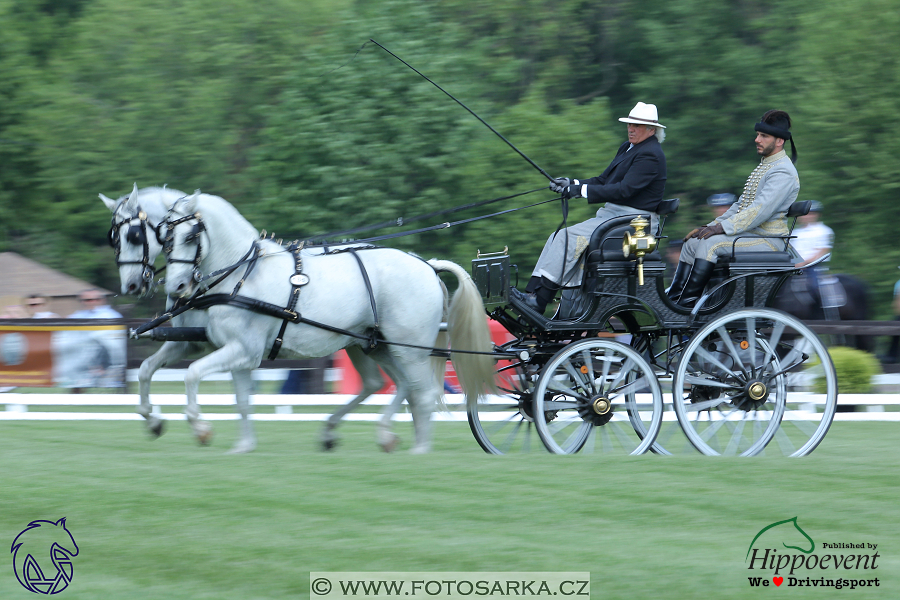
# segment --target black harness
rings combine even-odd
[[[374,326],[367,337],[362,335],[303,318],[296,309],[301,288],[309,282],[309,277],[302,272],[302,251],[305,243],[295,241],[284,249],[294,257],[294,273],[289,279],[291,289],[285,308],[239,294],[240,289],[254,269],[260,257],[265,254],[258,240],[254,240],[248,252],[235,264],[205,276],[201,274],[199,267],[202,257],[202,233],[206,229],[199,212],[173,219],[169,215],[160,225],[157,232],[168,262],[189,264],[193,266],[192,276],[196,283],[201,284],[212,278],[218,278],[210,284],[199,287],[197,292],[187,300],[179,298],[169,311],[144,324],[132,332],[133,337],[148,331],[191,309],[205,309],[219,305],[229,305],[280,319],[282,323],[268,356],[269,361],[276,359],[282,347],[287,323],[303,323],[337,333],[368,341],[366,352],[373,350],[379,342],[379,322],[374,292],[364,264],[358,254],[358,250],[379,248],[375,246],[362,246],[325,251],[325,255],[350,252],[356,260],[368,293],[374,317]],[[175,226],[192,221],[196,221],[185,239],[186,242],[196,242],[197,248],[193,259],[173,258]],[[247,265],[245,271],[230,294],[208,292],[243,265]]]

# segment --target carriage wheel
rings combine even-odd
[[[500,394],[481,397],[476,401],[467,401],[467,410],[469,425],[478,443],[488,454],[502,454],[526,452],[543,449],[534,431],[532,412],[532,399],[535,382],[538,377],[540,365],[518,361],[502,361],[498,367],[495,381]]]
[[[673,401],[678,420],[691,443],[703,454],[753,456],[766,451],[791,456],[803,456],[815,449],[829,429],[836,409],[837,385],[835,370],[825,347],[815,334],[798,319],[775,309],[746,309],[716,318],[697,332],[685,348],[673,379]],[[816,385],[821,393],[812,393]]]
[[[548,450],[557,454],[570,454],[578,451],[617,454],[644,454],[653,444],[661,427],[663,415],[663,398],[654,370],[637,351],[618,342],[600,339],[591,339],[570,344],[558,352],[546,365],[537,384],[534,395],[535,425],[538,433]]]

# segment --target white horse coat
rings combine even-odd
[[[308,358],[326,356],[344,347],[363,376],[364,389],[345,412],[381,386],[373,360],[384,369],[397,385],[397,396],[380,429],[381,443],[390,443],[389,415],[405,397],[409,401],[415,423],[416,439],[413,452],[424,452],[430,448],[430,416],[441,395],[445,359],[431,359],[431,349],[442,344],[439,335],[447,301],[446,290],[435,271],[449,271],[456,276],[460,286],[450,306],[448,332],[453,349],[474,351],[486,354],[453,354],[463,389],[469,397],[492,389],[494,371],[490,337],[481,298],[466,271],[448,261],[425,261],[395,249],[357,247],[356,253],[371,284],[371,297],[360,265],[350,252],[326,253],[322,247],[302,250],[302,271],[309,279],[300,292],[296,310],[303,318],[345,331],[339,333],[305,323],[289,323],[286,328],[279,357]],[[245,256],[255,242],[259,244],[261,257],[245,278],[246,266],[239,266],[208,293],[230,293],[240,284],[237,294],[285,308],[292,290],[290,279],[295,273],[294,257],[273,240],[258,240],[258,232],[225,200],[198,192],[174,205],[170,222],[191,214],[197,216],[171,228],[172,247],[167,257],[166,293],[173,297],[188,298],[197,291],[195,266],[189,263],[199,254],[198,271],[209,274],[233,266]],[[200,379],[214,372],[255,369],[272,348],[283,320],[226,304],[208,308],[207,338],[219,349],[192,364],[187,373],[188,418],[199,419],[195,396]],[[382,341],[367,356],[363,351],[374,330]],[[203,229],[197,237],[189,235],[200,221]],[[338,423],[332,418],[329,429]]]

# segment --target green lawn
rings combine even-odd
[[[247,456],[223,455],[236,436],[236,422],[216,422],[217,436],[211,447],[196,447],[184,422],[173,422],[167,435],[151,442],[136,422],[0,422],[0,542],[6,547],[31,520],[65,518],[80,550],[72,583],[59,598],[255,599],[308,597],[309,571],[591,571],[593,598],[755,598],[787,593],[792,598],[834,598],[834,588],[750,588],[747,576],[766,573],[748,570],[744,559],[752,538],[766,525],[793,517],[816,542],[866,542],[879,544],[879,568],[864,575],[880,579],[881,587],[839,591],[855,598],[892,598],[900,592],[900,536],[898,423],[835,423],[822,445],[807,458],[624,457],[531,455],[496,457],[483,454],[464,424],[436,424],[436,450],[427,457],[376,451],[372,424],[347,424],[341,447],[327,455],[316,449],[318,424],[258,422],[259,450]],[[0,572],[0,599],[35,597],[16,582],[9,555]],[[403,422],[396,426],[408,448],[412,427]]]

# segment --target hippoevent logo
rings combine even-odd
[[[14,540],[11,548],[15,574],[21,585],[32,592],[40,594],[56,594],[64,590],[73,579],[73,565],[72,558],[78,555],[78,547],[66,526],[66,519],[62,518],[55,522],[43,520],[32,521]]]
[[[880,581],[874,572],[878,567],[877,544],[869,542],[834,542],[817,544],[814,540],[798,523],[798,516],[764,526],[754,537],[748,548],[745,559],[748,570],[756,572],[747,578],[751,587],[783,586],[790,587],[818,587],[839,589],[875,586],[880,586]]]

